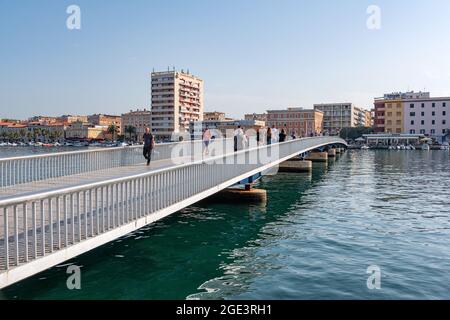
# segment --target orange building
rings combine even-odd
[[[280,130],[284,128],[289,135],[295,134],[297,136],[302,137],[321,134],[323,130],[323,112],[318,110],[311,110],[300,108],[289,108],[286,110],[267,110],[267,125],[270,127],[275,127]]]

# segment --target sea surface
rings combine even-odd
[[[264,204],[203,202],[188,208],[154,224],[1,291],[0,298],[7,299],[413,299],[450,299],[450,159],[448,151],[355,151],[346,153],[328,164],[314,164],[313,174],[280,174],[262,179],[255,187],[267,190],[269,200]],[[66,272],[69,265],[81,266],[81,290],[68,290],[66,283],[69,276]],[[380,289],[369,289],[367,270],[372,265],[380,269]]]

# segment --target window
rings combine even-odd
[[[423,120],[421,120],[421,125],[424,125],[425,123],[425,121]]]
[[[445,125],[446,125],[446,120],[442,120],[442,124]]]
[[[415,117],[415,112],[410,112],[410,117]]]
[[[446,107],[446,102],[443,102],[443,105],[441,106]]]
[[[422,103],[421,106],[423,108],[425,108],[425,103]]]
[[[435,108],[436,107],[436,103],[432,103],[432,107]]]
[[[431,134],[435,135],[433,134],[435,134],[435,129],[431,129]]]
[[[398,116],[402,116],[402,113],[401,112],[397,112],[396,115]]]
[[[410,134],[415,134],[416,133],[414,129],[411,129],[410,132]]]
[[[411,125],[414,125],[415,123],[415,121],[413,120],[411,120]]]
[[[425,112],[421,112],[421,116],[424,117],[425,116]]]
[[[387,112],[387,116],[392,116],[392,112]]]
[[[443,111],[442,114],[444,116],[446,116],[446,111]]]
[[[434,110],[432,113],[432,116],[435,116],[436,114]]]
[[[416,106],[414,104],[410,104],[410,108],[414,108]]]
[[[432,125],[435,125],[435,120],[432,120]]]
[[[425,134],[425,129],[421,129],[420,132],[420,134]]]

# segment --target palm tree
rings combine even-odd
[[[112,124],[108,127],[107,132],[112,135],[112,140],[114,141],[116,140],[116,136],[118,129],[116,125],[114,124]]]
[[[130,141],[133,134],[134,136],[136,133],[136,127],[130,125],[125,127],[125,132],[129,134],[130,136]]]

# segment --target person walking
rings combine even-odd
[[[276,126],[272,126],[272,143],[277,143],[278,141],[279,133],[277,132],[279,132],[277,128],[274,127]]]
[[[244,150],[247,139],[241,126],[238,126],[234,133],[234,151]]]
[[[271,145],[272,143],[272,131],[270,127],[268,127],[267,132],[266,139],[267,145]]]
[[[287,134],[286,133],[284,127],[279,134],[279,142],[281,143],[286,141]]]
[[[202,136],[204,146],[204,150],[203,154],[205,155],[209,155],[209,146],[211,139],[211,133],[207,125],[206,128],[203,134],[203,138]]]
[[[154,137],[151,133],[150,130],[150,128],[146,128],[145,132],[143,136],[144,143],[143,154],[144,157],[147,161],[147,166],[149,166],[151,161],[151,154],[155,144]]]

